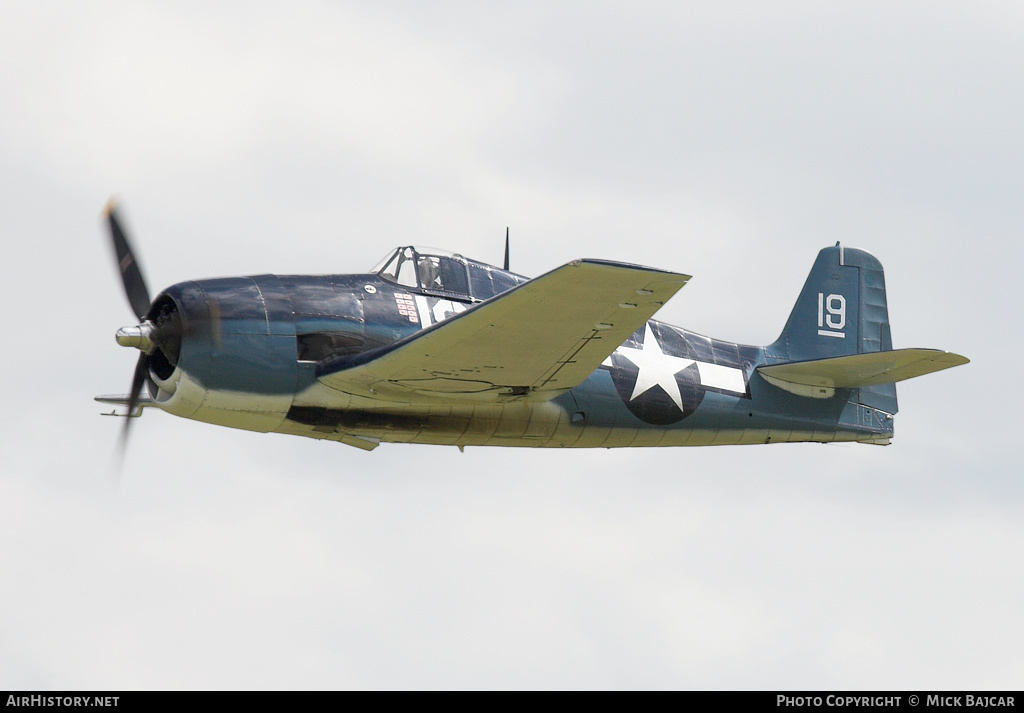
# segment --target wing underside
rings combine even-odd
[[[327,361],[318,366],[317,377],[322,384],[347,393],[403,402],[421,401],[441,397],[495,402],[513,397],[550,398],[579,384],[689,280],[689,276],[631,265],[579,259],[392,345],[353,357]]]

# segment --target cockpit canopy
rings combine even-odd
[[[496,267],[465,258],[457,254],[433,248],[408,246],[395,249],[372,270],[384,280],[413,289],[463,300],[483,301],[523,283],[527,279]]]

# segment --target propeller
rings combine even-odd
[[[112,198],[108,203],[105,211],[117,263],[121,276],[126,295],[133,311],[140,321],[144,318],[151,304],[150,295],[140,268],[116,212],[116,202]]]
[[[119,345],[137,347],[141,351],[132,379],[127,408],[120,444],[120,452],[123,459],[130,428],[139,407],[141,393],[147,379],[151,354],[155,345],[158,331],[153,324],[145,319],[151,304],[149,292],[138,262],[117,213],[115,200],[111,199],[104,210],[108,225],[118,269],[121,275],[124,290],[132,310],[141,323],[138,327],[127,327],[119,329],[116,337]]]

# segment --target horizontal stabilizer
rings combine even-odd
[[[531,394],[544,400],[578,385],[688,281],[688,276],[638,266],[592,260],[576,260],[385,348],[321,363],[316,373],[320,383],[347,393],[403,402],[444,395],[478,401],[492,401]]]
[[[756,369],[769,383],[796,394],[818,398],[831,398],[836,388],[858,388],[892,383],[968,363],[969,359],[960,355],[939,350],[925,349],[902,349],[864,353],[821,359],[761,366]]]

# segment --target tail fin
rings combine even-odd
[[[879,261],[867,252],[838,244],[820,251],[786,325],[778,339],[766,348],[769,363],[803,361],[891,350],[892,346],[888,315],[883,268]],[[895,384],[890,383],[859,388],[859,403],[894,414],[897,408]]]
[[[791,361],[801,361],[892,349],[887,308],[883,269],[878,260],[862,250],[846,248],[838,244],[820,251],[780,338],[768,347],[769,355]]]

